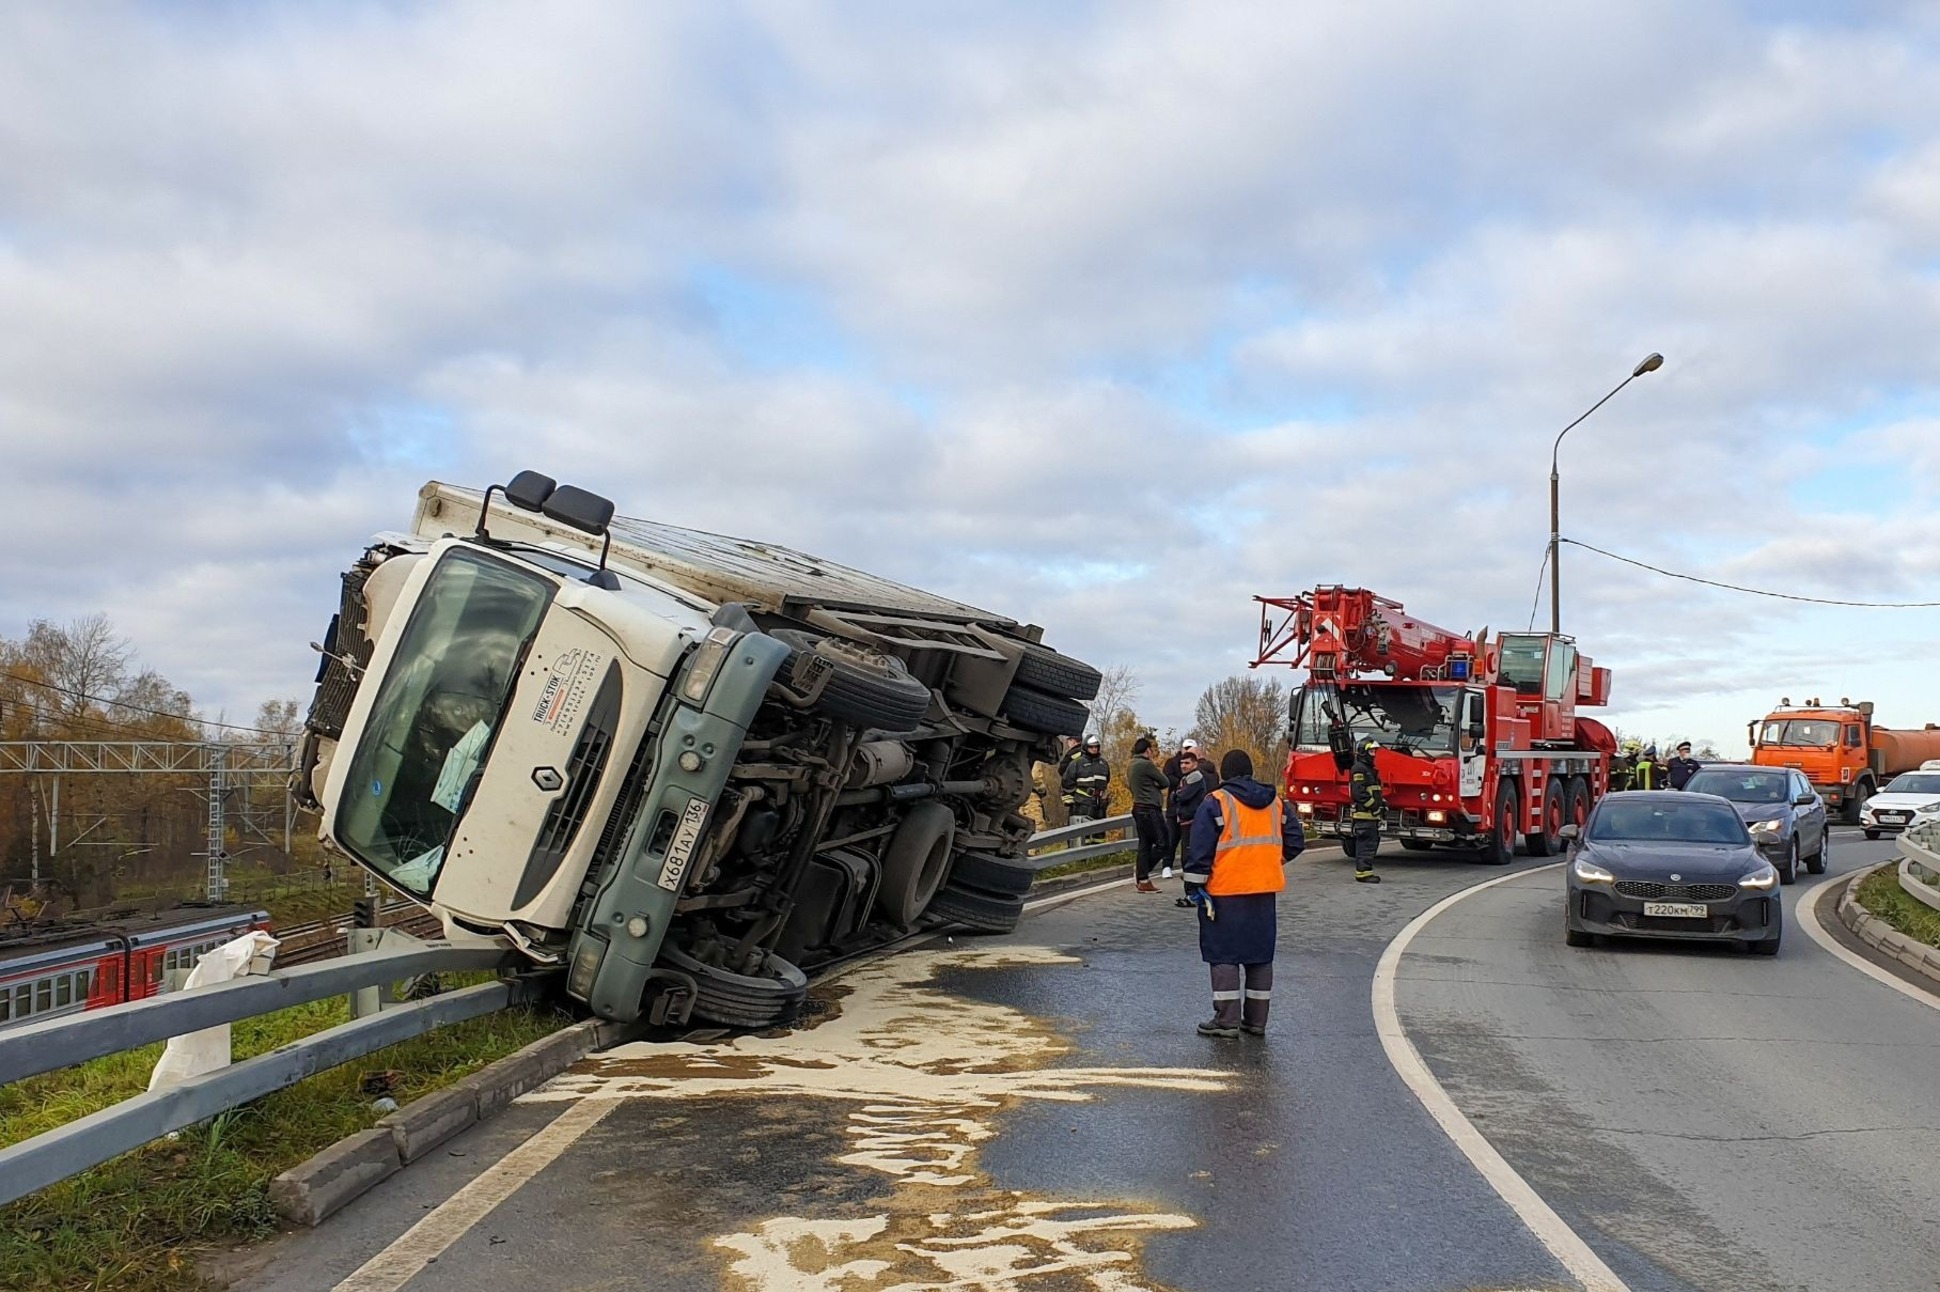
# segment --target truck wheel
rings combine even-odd
[[[899,734],[915,730],[933,699],[929,687],[909,676],[901,660],[861,645],[792,629],[777,629],[767,634],[789,646],[792,652],[777,674],[781,679],[791,678],[798,658],[811,653],[830,663],[834,669],[813,710],[860,728]]]
[[[1565,815],[1566,801],[1568,797],[1568,781],[1552,777],[1545,784],[1540,831],[1527,836],[1528,849],[1531,855],[1544,857],[1557,855],[1564,849],[1560,831],[1566,822]]]
[[[1006,696],[1002,707],[1004,716],[1013,726],[1045,734],[1077,737],[1083,734],[1089,719],[1089,712],[1084,705],[1072,700],[1047,694],[1020,686],[1013,686]]]
[[[1507,865],[1513,862],[1519,822],[1519,794],[1513,782],[1502,781],[1496,798],[1495,825],[1492,841],[1482,854],[1484,862],[1495,865]]]
[[[1023,901],[1020,897],[1008,897],[982,893],[974,890],[950,886],[939,889],[930,905],[928,913],[977,932],[1004,933],[1015,929],[1021,917]]]
[[[943,803],[932,802],[913,805],[883,852],[876,904],[881,915],[904,929],[914,924],[928,906],[949,869],[955,826],[954,813]]]
[[[1577,826],[1580,832],[1587,822],[1591,800],[1590,788],[1586,779],[1579,777],[1573,777],[1568,782],[1564,813],[1566,822]]]
[[[981,852],[963,851],[957,854],[947,881],[953,887],[974,889],[983,892],[1008,896],[1020,896],[1028,892],[1035,880],[1037,872],[1017,862]]]
[[[1861,813],[1866,801],[1873,795],[1873,787],[1869,781],[1862,780],[1855,783],[1843,806],[1843,823],[1850,825],[1859,825],[1861,821]]]
[[[1014,679],[1014,685],[1027,686],[1041,693],[1083,701],[1095,698],[1102,683],[1102,673],[1090,665],[1044,646],[1027,642]]]
[[[701,961],[672,944],[663,946],[660,958],[664,963],[693,978],[697,986],[693,1014],[719,1024],[756,1029],[776,1026],[792,1020],[806,995],[807,981],[801,970],[776,954],[767,952],[758,975],[743,975]]]

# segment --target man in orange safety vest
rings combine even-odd
[[[1284,865],[1304,849],[1304,835],[1292,803],[1278,800],[1272,787],[1256,780],[1250,754],[1231,749],[1220,760],[1221,787],[1206,796],[1193,821],[1184,876],[1187,895],[1197,909],[1201,957],[1210,967],[1214,1017],[1196,1028],[1201,1035],[1225,1039],[1264,1033],[1270,1006],[1277,925],[1277,896],[1285,887]]]

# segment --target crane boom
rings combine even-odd
[[[1262,607],[1261,646],[1253,666],[1274,662],[1306,667],[1315,677],[1341,679],[1363,674],[1380,674],[1401,680],[1466,680],[1472,675],[1494,672],[1485,629],[1478,635],[1457,633],[1406,614],[1402,603],[1364,589],[1331,585],[1289,598],[1255,597]],[[1295,648],[1293,659],[1283,658],[1288,647]]]

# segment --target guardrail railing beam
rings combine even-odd
[[[357,1019],[161,1091],[140,1095],[0,1150],[0,1206],[139,1147],[172,1131],[191,1125],[297,1081],[437,1027],[499,1010],[514,1000],[515,983],[501,980],[447,993]]]
[[[410,947],[331,959],[73,1015],[61,1016],[0,1030],[0,1085],[167,1038],[426,973],[494,969],[514,961],[504,950],[428,943]]]

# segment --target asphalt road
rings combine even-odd
[[[1776,959],[1656,942],[1570,950],[1561,939],[1560,875],[1553,871],[1513,881],[1458,903],[1425,929],[1402,964],[1396,996],[1408,1034],[1457,1104],[1557,1212],[1635,1289],[1811,1288],[1932,1291],[1940,1282],[1940,1015],[1835,960],[1801,932],[1795,907],[1814,879],[1787,889],[1787,932]],[[1893,855],[1892,845],[1837,830],[1831,870],[1840,874]]]
[[[1442,898],[1504,871],[1458,861],[1384,856],[1382,886],[1355,886],[1336,852],[1296,861],[1285,897],[1273,1029],[1265,1040],[1207,1041],[1191,1031],[1209,1009],[1189,913],[1123,886],[1030,916],[1016,935],[902,951],[819,990],[816,1026],[781,1036],[633,1049],[592,1061],[376,1189],[321,1229],[276,1244],[239,1285],[257,1292],[525,1292],[532,1287],[863,1291],[931,1289],[1501,1289],[1577,1286],[1401,1084],[1375,1035],[1369,986],[1382,949],[1409,920]],[[1792,929],[1775,961],[1682,948],[1567,951],[1560,938],[1560,876],[1550,870],[1467,897],[1429,923],[1401,961],[1397,999],[1410,1035],[1464,1111],[1632,1288],[1933,1287],[1940,1260],[1934,1066],[1940,1016],[1835,961]],[[1840,838],[1835,870],[1891,850]]]

